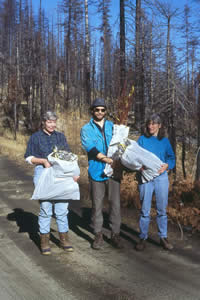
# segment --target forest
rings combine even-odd
[[[114,28],[111,7],[111,0],[62,0],[58,1],[56,17],[49,20],[42,6],[42,0],[38,11],[34,12],[32,0],[0,0],[0,129],[1,136],[7,127],[13,134],[13,139],[17,140],[18,134],[22,128],[24,134],[29,135],[36,130],[42,114],[49,108],[68,115],[76,112],[78,117],[74,122],[80,123],[87,118],[88,110],[92,101],[97,97],[103,97],[106,101],[109,111],[109,117],[119,124],[128,124],[132,132],[138,134],[142,133],[145,121],[149,113],[155,112],[160,114],[164,120],[167,133],[175,152],[180,157],[180,171],[184,180],[191,176],[191,157],[188,157],[188,151],[192,150],[196,165],[195,178],[198,182],[200,174],[200,108],[199,27],[200,1],[191,1],[181,9],[176,7],[171,0],[123,0],[115,1],[119,12]],[[186,166],[186,162],[190,165],[190,172]],[[176,168],[173,175],[176,177]]]

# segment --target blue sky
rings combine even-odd
[[[172,23],[172,28],[175,28],[175,31],[172,30],[171,35],[171,40],[176,47],[177,51],[177,56],[181,59],[183,55],[182,48],[183,50],[185,42],[182,38],[182,33],[177,30],[179,26],[183,21],[183,13],[184,7],[187,3],[189,7],[193,6],[193,9],[191,13],[192,23],[196,25],[199,32],[199,28],[200,13],[199,11],[200,5],[195,3],[195,0],[161,0],[166,3],[170,3],[172,9],[179,8],[179,18],[173,18]],[[119,30],[119,4],[120,0],[111,0],[111,27],[115,36]],[[53,16],[55,17],[53,22],[56,22],[56,12],[57,4],[63,0],[42,0],[42,7],[46,10],[46,15],[51,22]],[[98,18],[90,13],[89,16],[89,21],[91,26],[98,26]],[[40,0],[32,0],[35,13],[39,9]],[[95,31],[93,31],[98,45],[99,34]],[[90,12],[93,10],[90,6]],[[166,18],[164,23],[166,27]],[[129,32],[131,36],[132,36],[132,32]],[[137,1],[131,0],[135,3]],[[154,1],[155,0],[151,0],[153,4]],[[199,33],[196,33],[199,37]],[[159,17],[158,20],[159,22]]]
[[[45,10],[47,14],[48,17],[52,17],[55,14],[57,6],[58,3],[62,1],[60,0],[42,0],[42,6]],[[111,10],[115,17],[116,16],[118,11],[119,5],[119,0],[112,0],[111,9]],[[33,5],[35,12],[39,8],[40,2],[40,0],[32,0]]]
[[[58,4],[59,0],[42,0],[42,5],[45,9],[48,14],[51,15],[54,13],[57,6],[57,2]],[[181,8],[183,9],[185,4],[187,3],[189,6],[191,2],[191,0],[169,0],[175,8],[176,7]],[[111,11],[115,13],[116,13],[119,7],[119,0],[112,0],[111,2],[112,7]],[[33,0],[33,4],[34,8],[38,8],[39,6],[40,0]]]
[[[42,6],[45,10],[48,17],[51,19],[52,16],[55,15],[57,5],[60,0],[42,0]],[[193,0],[165,0],[165,2],[170,2],[171,4],[174,8],[176,7],[180,9],[181,12],[184,8],[184,5],[187,4],[190,6],[191,4],[195,5]],[[113,22],[115,22],[119,11],[119,0],[111,0],[111,13]],[[40,0],[32,0],[34,9],[36,12],[39,7]],[[92,26],[92,18],[90,18],[91,24]]]
[[[174,8],[179,8],[179,12],[180,14],[178,20],[176,17],[176,25],[178,25],[177,22],[182,23],[183,19],[182,16],[184,15],[182,14],[185,4],[188,4],[188,6],[193,6],[194,8],[192,14],[191,12],[191,17],[199,22],[199,5],[195,4],[195,0],[163,0],[164,2],[168,2]],[[111,0],[111,23],[112,23],[111,27],[114,33],[119,31],[119,0]],[[45,10],[46,11],[46,15],[49,19],[51,21],[53,16],[55,16],[54,20],[56,20],[56,12],[57,4],[61,2],[63,0],[42,0],[42,6]],[[91,27],[92,26],[96,26],[98,21],[98,19],[95,15],[89,14],[89,19]],[[32,0],[35,12],[37,12],[38,8],[39,8],[40,0]],[[172,22],[173,24],[175,19],[173,19]],[[174,37],[172,33],[172,37],[174,40]],[[181,42],[181,39],[179,39],[179,42]],[[153,4],[154,0],[152,0]],[[195,11],[195,7],[197,8]],[[177,31],[176,34],[177,36]]]

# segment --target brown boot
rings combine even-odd
[[[72,248],[70,241],[69,243],[69,236],[68,232],[64,233],[60,233],[59,231],[60,243],[60,247],[64,249],[65,251],[69,252],[73,252],[74,250],[73,246]]]
[[[103,238],[102,232],[97,233],[95,234],[95,238],[92,246],[93,249],[98,250],[102,249],[104,243]]]
[[[167,238],[161,238],[160,241],[161,246],[166,250],[172,250],[173,249],[173,245],[169,242]]]
[[[50,234],[40,234],[40,239],[41,253],[44,255],[50,255],[51,253],[50,245],[49,244],[49,240]]]
[[[135,250],[140,251],[144,251],[146,247],[146,240],[142,239],[140,239],[140,241],[136,244],[135,249]]]
[[[122,241],[119,234],[116,234],[112,233],[111,238],[111,242],[113,246],[114,247],[118,249],[120,249],[124,248],[123,243],[122,245]]]

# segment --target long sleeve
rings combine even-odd
[[[38,153],[37,148],[37,139],[35,135],[32,135],[29,139],[26,151],[24,155],[25,158],[32,156],[37,156],[37,151]]]
[[[170,169],[173,169],[175,166],[175,155],[171,145],[168,139],[167,140],[166,155],[166,161],[164,161],[168,164],[168,168]]]

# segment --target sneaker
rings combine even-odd
[[[104,242],[103,240],[103,236],[101,232],[95,234],[95,238],[93,244],[92,243],[92,248],[96,250],[100,250],[103,246]]]
[[[173,249],[173,245],[171,244],[170,243],[167,238],[160,238],[160,245],[166,250],[172,250]]]
[[[140,241],[136,244],[135,249],[138,251],[144,251],[146,247],[146,240],[142,239],[140,239]]]
[[[119,234],[116,234],[112,233],[111,238],[111,242],[113,246],[114,247],[118,249],[122,249],[123,247],[122,241]]]

